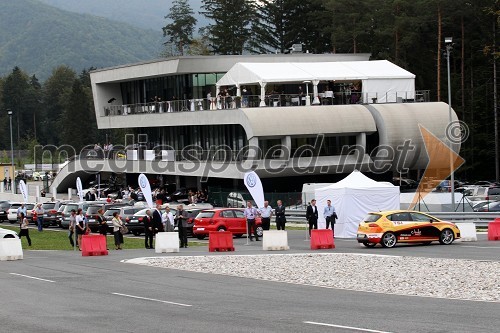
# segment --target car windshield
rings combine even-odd
[[[212,218],[214,216],[214,212],[212,211],[208,211],[204,212],[200,212],[197,216],[196,218],[198,219],[201,218]]]
[[[372,222],[376,222],[381,216],[380,214],[369,214],[365,217],[364,222],[368,223]]]
[[[89,206],[86,212],[86,214],[95,214],[97,213],[100,208],[101,210],[101,206]]]
[[[43,202],[42,207],[45,210],[49,210],[54,209],[55,205],[55,203],[44,203]]]
[[[104,214],[104,216],[113,216],[113,213],[117,212],[118,213],[121,211],[118,209],[108,209]]]
[[[76,204],[70,204],[66,205],[65,211],[69,212],[69,211],[73,210],[77,211],[78,209],[78,205]]]
[[[58,211],[59,212],[63,212],[65,209],[66,205],[62,205],[62,207],[61,205]]]
[[[22,205],[20,204],[13,204],[9,207],[12,209],[16,208],[16,209],[20,207]]]
[[[27,210],[30,210],[34,208],[36,206],[33,204],[26,204],[25,206]]]

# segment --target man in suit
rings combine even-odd
[[[183,209],[183,205],[178,205],[176,214],[174,218],[177,224],[179,237],[180,241],[180,247],[183,248],[187,248],[188,246],[187,235],[187,231],[186,229],[188,225],[187,222],[187,214]]]
[[[317,225],[318,215],[318,210],[316,206],[316,200],[312,198],[311,203],[307,208],[306,213],[306,218],[308,222],[309,226],[309,237],[312,229],[318,229]]]
[[[156,207],[156,209],[154,210],[152,215],[153,219],[153,230],[155,234],[158,232],[163,232],[164,230],[162,220],[161,205],[157,204]]]
[[[277,230],[285,230],[286,217],[285,216],[285,206],[283,206],[283,204],[281,200],[278,200],[277,202],[277,206],[275,210],[276,220],[276,224]]]
[[[145,236],[145,247],[146,249],[150,249],[154,248],[153,245],[153,237],[154,233],[153,228],[153,218],[150,210],[146,210],[146,215],[143,219]]]

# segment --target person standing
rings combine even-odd
[[[244,215],[247,220],[247,224],[248,236],[250,239],[250,241],[253,241],[253,238],[252,233],[255,237],[256,241],[259,241],[258,236],[255,230],[255,219],[258,213],[257,209],[255,209],[252,205],[251,201],[247,201],[247,207],[244,211]]]
[[[10,177],[8,177],[7,186],[8,184],[8,190],[12,190],[12,181]]]
[[[178,205],[177,210],[174,220],[176,221],[178,229],[178,233],[180,241],[180,247],[183,248],[187,248],[188,246],[187,233],[186,227],[187,229],[187,218],[186,214],[183,209],[183,205]]]
[[[335,220],[337,216],[336,215],[335,209],[331,202],[331,200],[327,200],[327,206],[325,206],[323,214],[325,218],[326,224],[326,229],[329,229],[330,223],[331,225],[332,230],[334,233],[334,228]]]
[[[264,201],[264,206],[258,210],[261,217],[262,222],[262,226],[263,230],[269,230],[270,228],[270,221],[273,213],[272,211],[272,207],[270,206],[269,205],[268,201]]]
[[[3,182],[4,187],[4,191],[7,191],[8,190],[7,183],[7,179],[5,176]]]
[[[275,210],[276,220],[276,226],[277,230],[285,230],[286,219],[285,214],[285,207],[280,199],[277,202],[277,206]]]
[[[308,222],[309,226],[309,237],[312,229],[317,229],[318,211],[316,205],[316,200],[312,198],[311,203],[307,208],[306,213],[306,218]]]
[[[145,236],[145,248],[148,249],[152,249],[153,247],[153,218],[150,210],[146,210],[146,215],[143,219],[144,228]]]
[[[26,218],[24,213],[21,212],[20,215],[20,221],[21,219],[20,228],[19,238],[22,238],[20,237],[25,236],[28,242],[28,246],[30,246],[30,248],[32,244],[31,241],[29,234],[29,230],[28,228],[29,222],[27,218]]]
[[[86,220],[83,214],[83,212],[81,208],[79,208],[77,212],[77,214],[75,218],[76,226],[76,232],[78,240],[77,244],[79,248],[80,251],[81,249],[82,236],[85,234],[86,228]]]
[[[113,231],[115,246],[115,250],[122,250],[122,244],[124,243],[123,236],[120,229],[123,227],[123,223],[118,213],[119,212],[114,212],[112,221],[113,227]]]
[[[27,211],[24,203],[22,203],[20,207],[18,207],[17,211],[17,215],[19,223],[21,224],[22,222],[21,217],[21,213],[23,213],[25,217],[27,215]]]
[[[99,209],[97,213],[98,213],[96,220],[96,221],[98,224],[98,228],[99,234],[104,236],[107,250],[109,250],[107,244],[107,233],[108,229],[107,222],[103,215],[104,212],[103,209]]]
[[[156,208],[153,212],[152,217],[153,215],[153,228],[154,234],[159,233],[157,232],[162,232],[164,231],[164,227],[162,221],[161,205],[157,203]]]
[[[76,211],[73,209],[71,212],[69,219],[69,231],[68,235],[70,242],[71,246],[74,247],[75,245],[74,238],[76,223]],[[78,246],[78,242],[76,245]]]
[[[43,231],[43,218],[44,210],[41,203],[38,203],[36,209],[35,207],[35,211],[37,222],[38,231],[40,232]]]
[[[174,230],[174,217],[170,210],[170,207],[166,207],[165,211],[162,215],[162,222],[164,226],[164,230],[167,232],[173,232]]]

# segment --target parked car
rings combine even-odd
[[[226,208],[219,208],[221,209],[202,210],[196,217],[194,221],[193,234],[199,239],[203,239],[212,231],[231,231],[236,237],[240,237],[247,233],[246,226],[246,220],[242,209]],[[263,233],[261,220],[258,216],[256,219],[256,232],[259,237],[261,237]]]
[[[42,204],[42,208],[44,209],[43,220],[43,227],[54,226],[58,225],[58,211],[61,206],[68,201],[55,201],[51,202],[46,202]]]
[[[64,229],[68,229],[69,227],[69,218],[71,214],[71,210],[79,211],[78,210],[80,207],[84,213],[87,210],[88,206],[95,202],[89,201],[86,202],[74,202],[66,203],[66,205],[62,213],[61,214],[61,220],[60,227]]]
[[[187,207],[183,210],[186,212],[187,218],[188,227],[186,228],[187,232],[187,235],[190,236],[194,237],[193,230],[194,225],[194,221],[198,214],[204,210],[203,208],[193,208]]]
[[[18,220],[17,213],[17,209],[23,204],[20,202],[12,202],[10,208],[8,209],[7,218],[10,223],[16,223]]]
[[[455,224],[448,222],[442,221],[430,215],[415,211],[398,210],[373,213],[369,213],[365,219],[360,223],[357,233],[357,241],[368,247],[374,247],[380,243],[383,247],[392,248],[399,242],[404,243],[418,243],[429,244],[434,241],[438,241],[442,244],[449,245],[456,239],[460,239],[460,231]]]
[[[478,210],[484,207],[487,206],[492,203],[497,203],[498,201],[485,200],[481,200],[479,201],[474,201],[470,202],[474,205],[472,207],[474,212],[480,211]]]
[[[124,221],[129,231],[133,233],[133,234],[137,236],[141,235],[144,231],[143,219],[146,215],[146,211],[151,209],[149,208],[143,208],[134,214]],[[175,209],[171,208],[171,212],[175,215],[176,211]],[[108,225],[112,225],[110,221]]]
[[[500,202],[496,201],[494,202],[490,202],[490,203],[478,208],[474,211],[481,212],[500,212]]]
[[[35,203],[27,203],[25,204],[26,210],[26,218],[27,218],[29,223],[35,223],[37,222],[33,220],[34,214],[34,209],[36,205]]]
[[[134,228],[131,229],[128,224],[132,215],[144,209],[140,207],[126,206],[122,207],[112,207],[106,210],[104,214],[104,218],[106,219],[109,233],[113,231],[112,219],[115,212],[117,212],[122,219],[122,221],[126,223],[127,229],[135,235],[140,235],[140,233]],[[144,228],[141,226],[141,230]],[[144,214],[145,216],[145,209]]]
[[[247,205],[247,201],[251,201],[254,207],[256,205],[252,198],[249,194],[237,192],[231,192],[228,194],[226,206],[230,208],[245,208]]]
[[[60,228],[61,224],[62,216],[64,210],[66,206],[66,203],[63,203],[59,208],[56,213],[56,223]]]
[[[11,205],[10,202],[6,201],[0,201],[0,222],[7,221],[8,219],[7,220],[8,211]]]
[[[8,229],[2,228],[0,228],[0,238],[19,238],[17,232]]]
[[[103,215],[109,208],[122,207],[127,206],[127,204],[116,203],[112,204],[104,203],[93,203],[88,206],[86,211],[85,212],[85,216],[87,219],[88,223],[88,227],[90,228],[92,232],[97,232],[98,230],[98,225],[96,220],[98,215],[98,210],[101,209],[103,210]]]

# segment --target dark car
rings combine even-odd
[[[89,229],[90,228],[92,232],[97,232],[98,230],[98,224],[96,219],[97,219],[99,210],[102,209],[104,214],[107,210],[108,210],[112,208],[117,208],[127,206],[127,204],[105,203],[93,203],[95,204],[90,204],[85,212],[85,216],[87,219]]]
[[[87,210],[88,206],[96,202],[69,202],[71,203],[67,203],[64,209],[61,214],[61,220],[60,227],[64,229],[68,229],[69,227],[69,218],[73,209],[77,212],[80,207],[84,213]]]
[[[46,202],[42,204],[42,208],[44,209],[43,220],[43,227],[54,226],[59,225],[59,219],[58,212],[61,206],[64,205],[65,201],[57,201],[53,202]]]
[[[9,219],[7,218],[8,210],[11,206],[10,202],[6,201],[0,201],[0,222],[6,221]]]
[[[113,232],[112,218],[114,213],[117,212],[122,219],[122,221],[126,223],[129,230],[129,232],[131,232],[135,235],[139,235],[136,230],[132,229],[132,231],[127,224],[131,217],[136,213],[143,209],[142,207],[125,206],[123,207],[112,207],[105,211],[104,216],[107,222],[109,232]]]
[[[151,209],[149,208],[143,208],[132,216],[130,216],[128,220],[125,221],[128,229],[132,233],[137,236],[144,232],[143,218],[146,216],[146,211]],[[177,214],[176,213],[176,210],[171,208],[170,210],[173,215]],[[163,213],[165,211],[162,211],[162,215]]]

